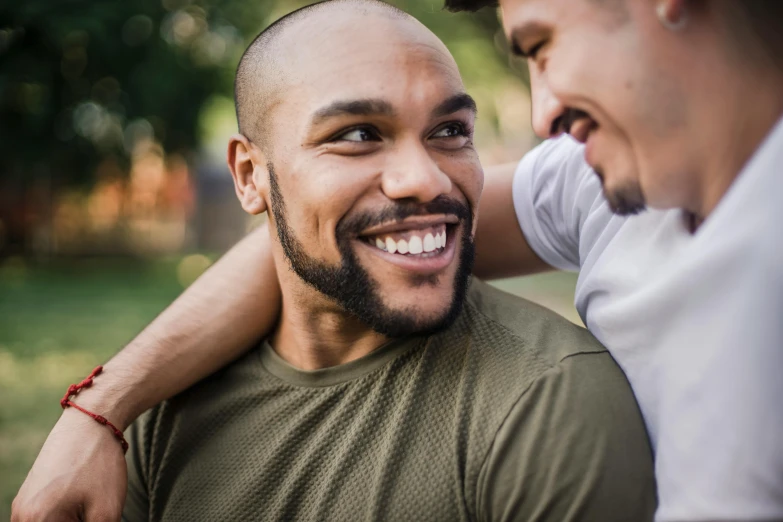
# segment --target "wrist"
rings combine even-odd
[[[119,429],[123,431],[132,423],[136,416],[131,413],[127,407],[124,407],[122,401],[116,398],[111,393],[100,392],[97,390],[86,391],[73,398],[72,397],[71,402],[81,407],[104,417],[115,425]],[[72,410],[72,408],[66,408],[65,411]]]
[[[70,401],[81,407],[104,417],[123,432],[141,412],[134,403],[138,398],[127,392],[134,387],[126,382],[122,382],[120,376],[110,368],[105,370],[95,378],[92,386],[81,389],[78,394],[71,396]]]

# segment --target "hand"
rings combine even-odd
[[[101,522],[115,522],[120,520],[127,488],[127,467],[121,446],[108,428],[99,424],[79,411],[67,408],[49,435],[25,481],[12,504],[11,522],[68,522],[72,521]]]

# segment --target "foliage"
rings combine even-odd
[[[187,153],[199,147],[198,119],[202,108],[214,95],[231,96],[234,68],[244,47],[260,29],[278,17],[306,3],[287,0],[139,0],[23,0],[0,9],[0,173],[6,180],[27,180],[36,176],[54,180],[55,187],[93,182],[94,166],[107,155],[126,160],[135,140],[153,134],[166,150]],[[395,3],[418,17],[451,47],[470,85],[490,85],[508,75],[503,47],[495,44],[499,29],[496,13],[490,10],[473,15],[445,13],[439,0],[399,0]]]
[[[170,150],[187,150],[196,146],[195,130],[200,106],[215,92],[230,91],[231,65],[243,47],[244,35],[262,24],[275,3],[270,1],[215,0],[198,4],[172,0],[138,0],[130,3],[122,0],[29,0],[18,2],[0,16],[0,167],[5,176],[27,176],[55,172],[60,185],[89,180],[94,165],[105,155],[124,156],[134,140],[152,132]]]

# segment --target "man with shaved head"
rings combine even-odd
[[[273,254],[282,293],[282,318],[268,340],[227,368],[147,412],[129,431],[129,481],[124,520],[550,520],[641,521],[651,519],[655,504],[651,449],[629,385],[611,357],[586,331],[541,308],[470,280],[476,212],[484,177],[471,139],[476,106],[465,92],[455,63],[442,43],[415,19],[385,4],[366,0],[341,0],[298,10],[270,27],[252,43],[240,63],[236,80],[237,108],[241,133],[230,139],[228,161],[243,208],[253,215],[270,209]]]

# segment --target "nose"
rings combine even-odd
[[[532,123],[533,129],[536,135],[543,139],[551,138],[561,133],[563,129],[559,123],[562,119],[565,112],[565,107],[554,94],[547,83],[543,74],[531,65],[530,70],[530,78],[532,105]]]
[[[416,140],[417,143],[400,146],[385,169],[382,179],[382,190],[387,197],[394,200],[411,199],[423,203],[428,202],[439,196],[449,194],[452,189],[452,182],[448,175],[441,170],[437,163],[428,152],[423,144]]]

